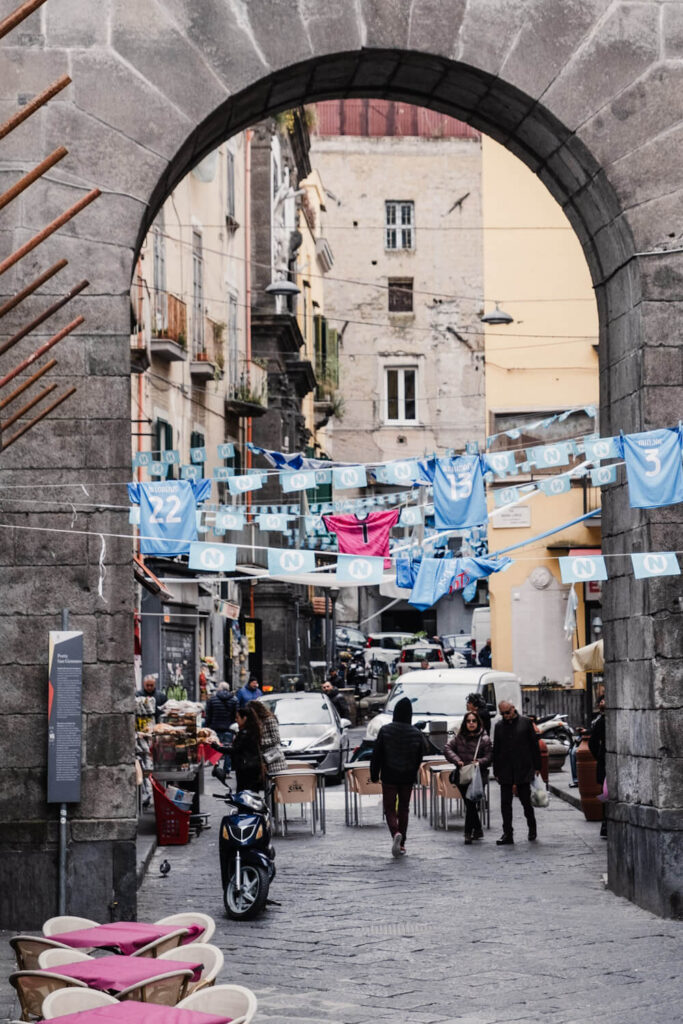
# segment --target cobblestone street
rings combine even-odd
[[[448,832],[431,830],[425,819],[411,818],[407,858],[393,860],[377,797],[365,798],[365,828],[345,827],[342,787],[327,789],[327,835],[313,837],[297,822],[287,838],[276,839],[278,873],[270,893],[278,903],[253,922],[234,923],[224,916],[219,878],[217,845],[220,805],[211,799],[209,778],[202,808],[214,812],[213,827],[185,847],[165,847],[155,852],[139,895],[138,918],[150,920],[192,907],[210,913],[218,923],[214,940],[227,956],[223,980],[246,984],[260,1000],[257,1020],[267,1024],[417,1022],[477,1024],[547,1020],[557,1024],[642,1024],[643,1017],[682,1021],[681,924],[659,919],[613,895],[603,887],[607,845],[598,838],[599,827],[569,805],[553,797],[549,809],[539,811],[539,842],[528,844],[520,806],[515,804],[516,846],[497,849],[495,842],[500,833],[496,786],[491,826],[483,842],[465,848],[460,818]],[[15,1015],[11,992],[5,984],[2,1011]],[[163,858],[172,864],[166,879],[158,871]]]

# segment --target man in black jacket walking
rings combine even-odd
[[[238,707],[238,700],[236,695],[232,693],[227,682],[223,681],[218,684],[217,689],[213,696],[207,701],[205,719],[206,726],[213,729],[216,733],[222,746],[231,747],[234,737],[231,727],[236,719],[236,714]],[[227,773],[231,767],[229,752],[224,754],[223,771]]]
[[[537,839],[537,826],[531,799],[531,782],[541,769],[541,757],[537,734],[531,720],[518,714],[513,704],[503,701],[498,704],[502,719],[495,725],[493,751],[493,773],[500,785],[503,834],[496,845],[513,845],[512,804],[514,786],[527,820],[529,842]]]
[[[392,837],[392,856],[397,857],[405,853],[405,844],[412,792],[418,769],[425,751],[425,743],[422,733],[412,725],[412,703],[405,696],[395,705],[392,723],[383,726],[378,734],[371,757],[370,773],[373,783],[381,779],[385,817]]]

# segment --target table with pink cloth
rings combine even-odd
[[[192,982],[200,981],[203,964],[195,961],[187,962],[149,957],[138,957],[123,955],[112,955],[71,963],[61,964],[56,967],[47,969],[83,982],[92,988],[110,992],[114,994],[139,983],[143,983],[162,974],[183,970],[193,971]]]
[[[50,939],[75,948],[110,948],[119,950],[123,955],[130,955],[150,943],[183,927],[187,931],[181,941],[181,945],[194,941],[204,930],[203,925],[160,925],[152,923],[119,921],[52,935]]]
[[[117,1003],[64,1015],[59,1018],[60,1024],[228,1024],[233,1019],[229,1016],[149,1003],[128,1000]]]

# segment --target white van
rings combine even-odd
[[[486,643],[487,639],[491,638],[491,614],[490,607],[480,607],[473,610],[470,629],[472,637],[476,645],[475,649],[477,657],[482,648]]]
[[[519,710],[522,705],[521,683],[518,677],[511,673],[480,667],[455,669],[445,668],[413,671],[404,674],[396,681],[383,711],[369,721],[366,733],[366,740],[374,741],[381,727],[392,721],[394,706],[403,697],[408,697],[413,705],[413,725],[418,721],[441,723],[445,721],[447,732],[453,732],[459,728],[466,710],[466,697],[473,692],[480,693],[491,707],[492,725],[499,719],[498,704],[502,701],[509,701]]]

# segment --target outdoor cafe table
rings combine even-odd
[[[177,926],[169,925],[160,925],[152,923],[119,921],[52,935],[50,938],[65,945],[75,948],[105,948],[117,950],[124,955],[130,955],[149,943],[178,930]],[[203,925],[185,925],[186,934],[182,938],[182,944],[191,942],[203,932]]]
[[[196,982],[200,980],[203,965],[197,961],[185,962],[158,958],[113,955],[70,963],[60,964],[56,969],[58,973],[83,982],[91,988],[115,994],[139,983],[141,984],[161,974],[185,969],[193,972],[192,981]]]
[[[64,1015],[59,1018],[60,1024],[228,1024],[233,1019],[225,1015],[201,1012],[192,1010],[127,1000],[117,1003]]]

